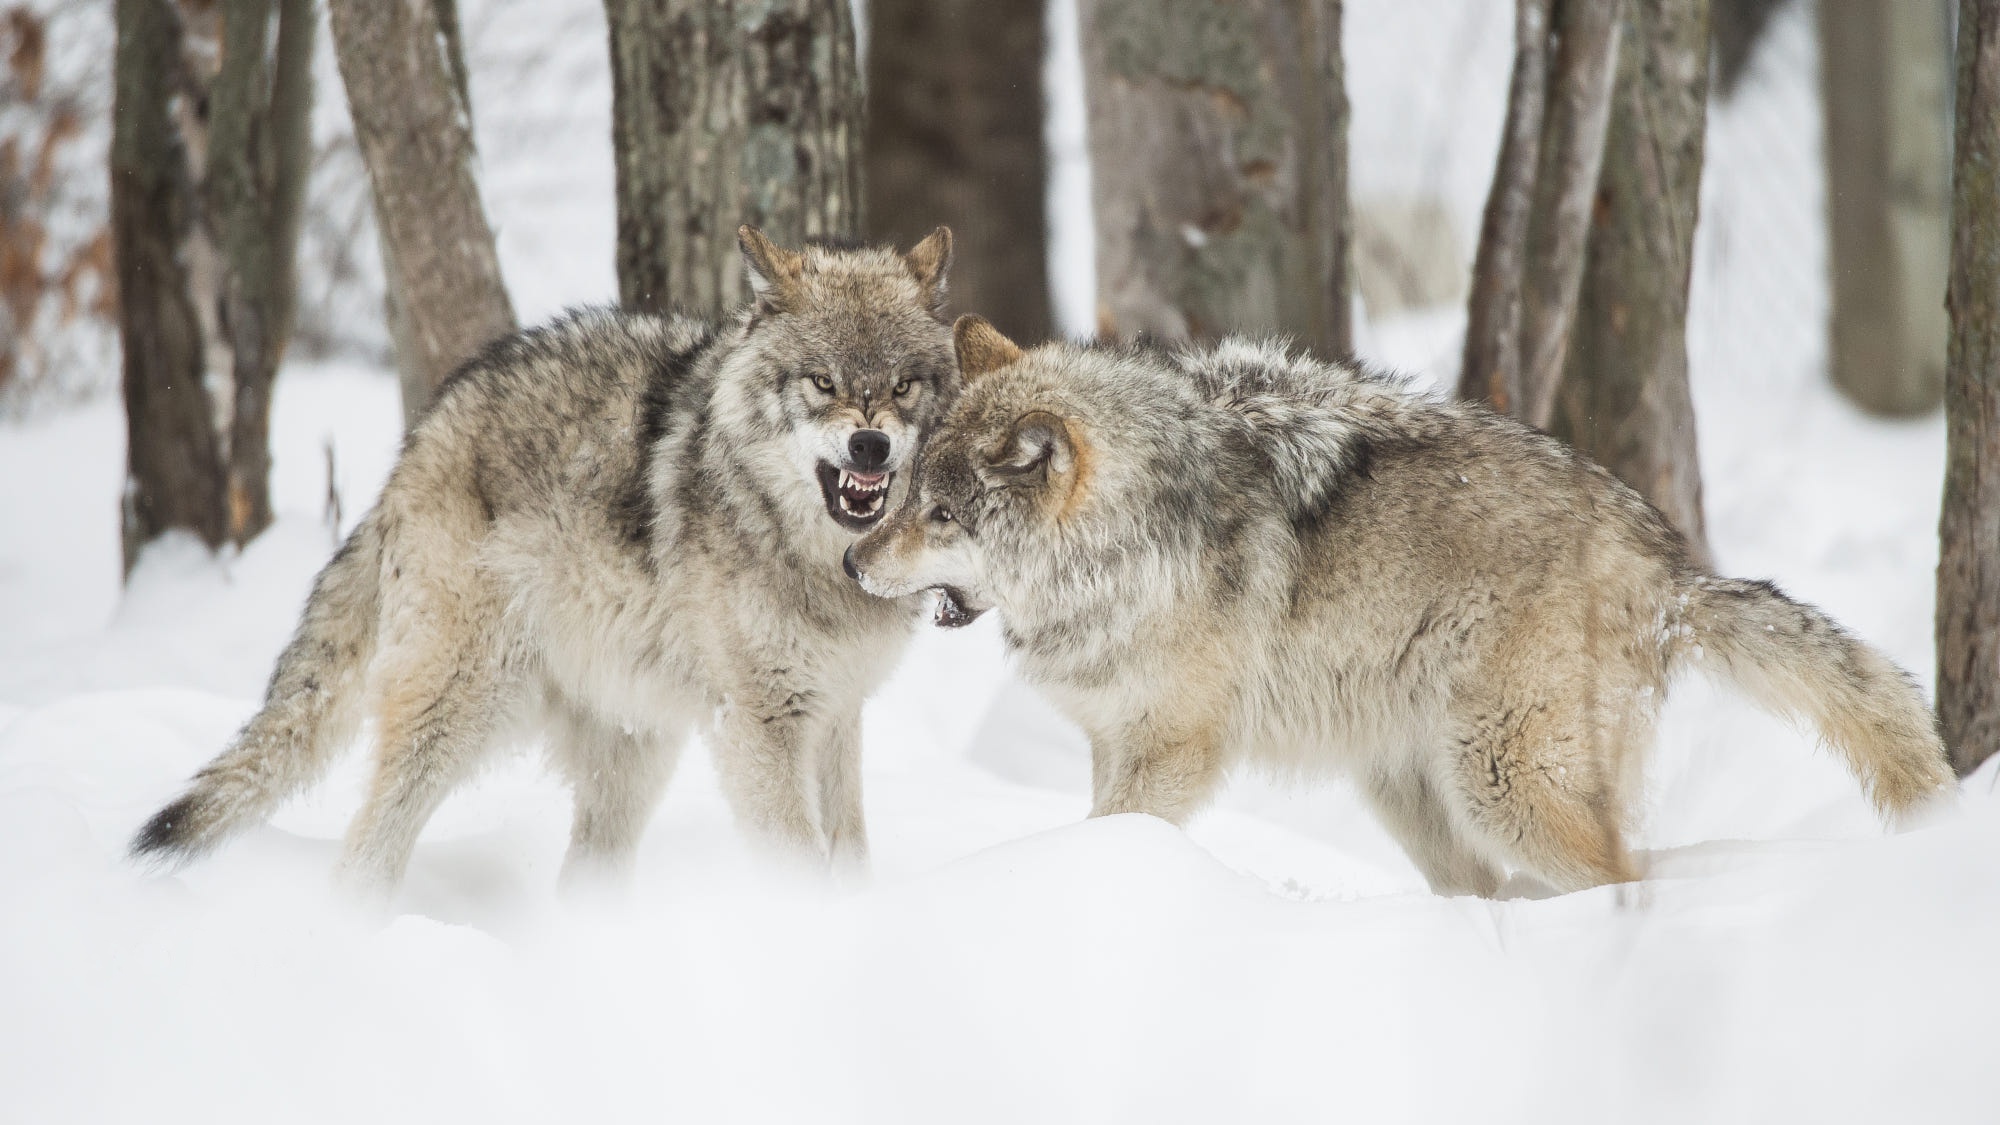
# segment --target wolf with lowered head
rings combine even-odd
[[[949,329],[940,314],[952,236],[942,227],[910,251],[826,245],[787,251],[747,226],[738,232],[755,302],[727,323],[604,311],[579,314],[493,343],[449,380],[412,433],[380,499],[318,578],[295,636],[278,661],[264,705],[231,744],[136,835],[134,853],[177,859],[202,853],[311,783],[370,715],[379,741],[372,786],[346,837],[339,875],[357,890],[383,892],[399,882],[425,820],[498,741],[544,731],[554,765],[574,789],[574,821],[562,880],[622,879],[684,738],[702,728],[737,817],[753,837],[813,866],[853,867],[866,861],[858,741],[861,703],[889,671],[922,613],[916,599],[878,600],[841,575],[842,551],[899,500],[914,450],[960,389]]]
[[[975,317],[955,326],[965,393],[919,457],[907,502],[852,547],[846,565],[868,591],[893,599],[936,588],[939,624],[960,624],[993,606],[1023,670],[1092,741],[1093,815],[1143,811],[1178,823],[1198,808],[1237,761],[1288,772],[1347,771],[1437,892],[1493,895],[1510,867],[1565,890],[1631,880],[1639,874],[1624,837],[1641,761],[1671,674],[1692,664],[1722,675],[1766,708],[1813,722],[1886,815],[1907,811],[1951,782],[1931,715],[1909,678],[1880,653],[1767,583],[1717,578],[1696,565],[1676,531],[1634,491],[1560,442],[1478,406],[1419,397],[1394,382],[1268,343],[1239,340],[1167,350],[1049,344],[1025,353]]]

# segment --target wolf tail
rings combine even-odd
[[[1843,758],[1881,814],[1892,819],[1908,812],[1954,782],[1933,716],[1912,679],[1889,659],[1810,606],[1792,600],[1768,582],[1705,578],[1688,583],[1680,657],[1706,656],[1721,673],[1763,707],[1784,717],[1808,719]]]
[[[381,538],[377,515],[370,512],[318,576],[294,636],[278,660],[261,710],[242,728],[226,749],[196,774],[185,793],[154,815],[132,839],[131,855],[173,864],[204,854],[234,831],[267,818],[282,802],[316,780],[353,735],[360,719],[365,671],[376,642]]]

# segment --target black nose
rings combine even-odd
[[[853,558],[853,545],[850,545],[843,554],[842,563],[842,569],[851,580],[859,581],[860,575]]]
[[[888,459],[891,445],[889,437],[879,430],[858,430],[849,439],[848,450],[852,468],[865,472],[875,472],[885,465]]]

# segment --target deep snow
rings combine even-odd
[[[1007,674],[994,624],[921,636],[865,718],[873,883],[846,892],[774,882],[744,856],[703,753],[691,751],[646,840],[633,902],[621,911],[564,908],[552,892],[568,824],[567,798],[527,752],[509,757],[447,803],[425,836],[392,917],[356,917],[333,902],[325,877],[366,767],[357,751],[325,786],[210,860],[171,877],[133,870],[120,856],[129,832],[247,717],[335,531],[324,522],[328,441],[350,526],[387,473],[399,435],[394,381],[376,369],[294,365],[279,383],[273,426],[278,525],[242,554],[214,560],[184,541],[159,544],[120,591],[116,529],[123,421],[108,400],[0,430],[0,1121],[710,1120],[965,1121],[1244,1120],[1993,1120],[1999,1098],[1987,1068],[2000,1041],[2000,797],[1989,765],[1940,824],[1887,836],[1838,767],[1809,739],[1697,681],[1677,691],[1649,778],[1646,884],[1538,900],[1439,900],[1339,782],[1297,791],[1245,777],[1187,834],[1141,817],[1082,823],[1088,775],[1080,737]],[[1811,28],[1791,5],[1741,99],[1713,117],[1691,333],[1710,527],[1723,570],[1774,578],[1837,615],[1927,679],[1942,424],[1865,421],[1824,386]],[[1357,192],[1433,191],[1474,231],[1507,66],[1505,6],[1349,0]],[[608,149],[597,136],[482,135],[505,263],[526,317],[610,293],[609,255],[574,252],[609,238]],[[1448,378],[1460,325],[1449,310],[1363,326],[1369,357]]]

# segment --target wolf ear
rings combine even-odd
[[[962,377],[968,381],[1018,361],[1023,355],[1022,350],[981,316],[967,314],[958,318],[953,327],[954,345]]]
[[[1068,482],[1077,460],[1077,446],[1068,424],[1053,412],[1038,409],[1028,412],[1016,420],[1005,439],[986,455],[989,475],[1013,483],[1035,483]]]
[[[946,273],[952,261],[953,249],[953,235],[949,228],[941,225],[902,257],[918,283],[925,303],[934,313],[942,309],[947,288]]]
[[[799,253],[780,248],[755,227],[744,225],[737,230],[739,247],[747,268],[747,276],[755,298],[758,314],[763,315],[785,312],[792,307],[802,269],[802,257]]]

